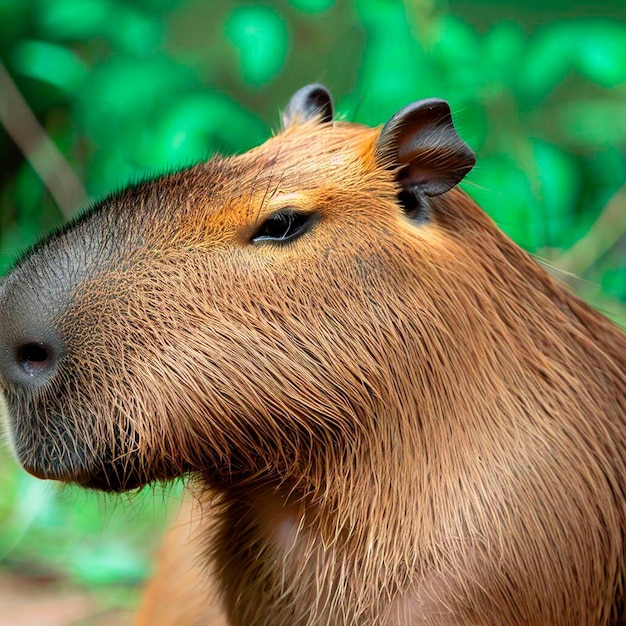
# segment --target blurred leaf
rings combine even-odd
[[[213,152],[236,152],[248,149],[259,143],[267,135],[264,125],[250,113],[224,95],[207,93],[185,97],[164,111],[161,119],[147,147],[148,153],[162,155],[163,165],[170,165],[174,162],[187,163],[205,159]],[[237,129],[237,133],[232,132],[233,128]]]
[[[604,206],[609,199],[619,187],[623,184],[626,179],[626,160],[623,148],[618,145],[604,144],[606,145],[599,146],[597,150],[590,153],[585,161],[585,170],[594,185],[594,191],[601,192],[600,206]]]
[[[461,103],[455,98],[451,103],[452,115],[456,129],[461,137],[473,148],[475,152],[480,152],[486,139],[489,128],[489,122],[486,116],[484,107],[474,100],[466,103]]]
[[[25,35],[29,28],[29,8],[28,3],[23,0],[0,0],[0,53],[12,48],[13,43]]]
[[[14,552],[35,524],[38,517],[44,517],[48,512],[53,504],[52,491],[49,484],[35,479],[20,470],[16,476],[16,484],[17,490],[15,496],[19,495],[13,502],[13,507],[10,513],[2,522],[0,529],[0,561],[8,556],[12,556]]]
[[[20,472],[19,483],[19,500],[13,510],[16,524],[21,528],[27,529],[36,517],[40,520],[48,519],[52,509],[54,500],[52,487],[50,483],[36,479],[24,472]]]
[[[519,72],[525,56],[527,41],[526,36],[520,26],[511,22],[501,22],[492,27],[483,40],[483,49],[486,56],[485,64],[497,77],[498,83],[497,90],[504,89],[506,85],[515,86],[518,81]]]
[[[20,231],[16,224],[12,224],[8,227],[5,227],[0,233],[0,274],[4,274],[12,264],[16,256],[20,253],[27,243],[33,242],[30,240],[26,240],[22,238]]]
[[[370,123],[380,123],[386,121],[401,107],[421,97],[432,95],[434,86],[438,82],[424,51],[416,44],[410,29],[402,3],[396,1],[368,0],[358,0],[357,5],[366,29],[368,41],[360,67],[360,93],[364,94],[363,104],[359,107],[357,119]]]
[[[622,300],[626,298],[626,262],[622,261],[620,266],[612,268],[608,268],[602,275],[601,280],[603,289],[608,293]]]
[[[521,62],[523,53],[526,43],[526,36],[521,27],[517,24],[512,22],[497,22],[490,30],[485,37],[483,43],[484,49],[488,56],[489,64],[502,70],[510,72]]]
[[[42,32],[50,37],[60,39],[71,39],[97,37],[106,37],[122,49],[136,53],[154,49],[160,43],[162,29],[158,20],[152,19],[127,3],[113,0],[39,0],[40,11],[39,18]]]
[[[435,56],[441,69],[442,81],[453,90],[457,98],[466,98],[470,93],[473,100],[476,93],[482,88],[482,78],[485,72],[480,70],[483,65],[483,55],[477,34],[465,23],[451,15],[446,15],[440,21],[437,41],[432,47],[432,52]]]
[[[136,582],[142,580],[146,573],[145,555],[140,553],[133,544],[130,537],[124,538],[111,537],[108,540],[88,543],[74,544],[73,549],[70,554],[71,572],[75,579],[84,583],[100,585],[124,581],[129,582]]]
[[[28,163],[23,163],[18,172],[15,179],[15,198],[19,207],[19,220],[26,228],[32,227],[35,234],[39,234],[39,230],[36,225],[41,212],[41,206],[44,190],[43,184],[35,172]]]
[[[575,54],[576,41],[572,39],[570,28],[557,24],[545,29],[531,39],[522,59],[522,65],[516,81],[524,98],[531,102],[540,101],[556,88],[571,69]]]
[[[289,3],[295,8],[308,13],[317,13],[326,11],[335,4],[335,0],[289,0]]]
[[[13,54],[13,66],[16,71],[26,76],[49,83],[67,91],[73,91],[80,87],[88,73],[86,65],[73,51],[61,46],[41,41],[29,40],[23,40],[15,48]]]
[[[560,247],[568,247],[573,243],[571,239],[574,225],[574,211],[579,190],[576,168],[572,158],[554,146],[536,139],[533,143],[534,156],[541,187],[541,197],[537,199],[542,202],[544,230],[546,238],[541,241],[541,246]]]
[[[39,0],[37,14],[42,32],[51,37],[64,39],[96,36],[108,33],[109,25],[114,17],[112,4],[106,0]]]
[[[129,122],[138,127],[140,123],[145,127],[146,117],[165,102],[176,97],[181,90],[190,85],[194,77],[189,70],[166,59],[158,57],[144,60],[128,59],[113,59],[95,68],[77,101],[77,113],[88,134],[94,139],[108,145],[114,137],[117,142],[123,138],[110,134],[112,130],[119,129]]]
[[[476,168],[472,173],[467,189],[472,196],[505,232],[526,249],[533,251],[542,246],[544,241],[543,214],[541,206],[534,196],[528,177],[508,155],[501,154],[490,157],[484,157],[479,160]]]
[[[12,186],[7,189],[10,200],[14,204],[16,212],[15,220],[11,227],[7,228],[3,225],[0,237],[3,255],[15,255],[19,253],[52,226],[59,224],[60,216],[57,208],[53,206],[50,212],[51,205],[45,202],[46,198],[43,183],[28,163],[23,163],[19,168]],[[8,259],[2,258],[4,265],[8,265]]]
[[[381,17],[385,23],[389,23],[389,15],[397,16],[394,19],[400,16],[404,16],[403,21],[404,21],[403,28],[407,23],[405,9],[401,0],[356,0],[355,5],[357,11],[360,19],[365,25],[371,27],[375,25],[378,17]]]
[[[185,3],[185,0],[134,0],[135,4],[142,6],[144,10],[153,12],[157,14],[166,11],[171,11],[176,8]]]
[[[282,17],[269,7],[253,6],[235,8],[231,14],[226,25],[226,34],[239,53],[239,58],[244,81],[258,87],[268,82],[278,73],[285,63],[289,42],[287,27]]]
[[[601,146],[617,142],[626,142],[626,114],[624,102],[620,100],[578,100],[565,103],[562,108],[558,120],[559,125],[566,137],[574,142],[588,146],[596,145]]]
[[[24,8],[24,0],[0,0],[0,12],[4,14],[8,14],[19,11],[20,8]]]
[[[588,79],[606,87],[612,87],[626,80],[626,25],[599,20],[556,23],[546,27],[533,39],[527,49],[520,78],[520,84],[526,95],[532,100],[537,101],[549,94],[572,70],[577,70]]]
[[[87,189],[90,196],[98,198],[120,189],[129,184],[140,181],[159,167],[163,160],[161,155],[156,155],[154,165],[147,163],[137,163],[137,134],[133,133],[126,143],[134,142],[132,150],[122,145],[110,148],[106,151],[97,151],[91,158],[89,171],[90,175],[88,182]]]
[[[118,4],[114,13],[114,18],[110,23],[111,28],[110,33],[111,38],[121,48],[131,53],[140,54],[151,52],[157,49],[161,42],[162,36],[162,28],[160,22],[156,19],[149,17],[127,5]]]
[[[600,22],[596,21],[578,29],[578,47],[576,53],[577,66],[581,73],[593,81],[606,87],[613,87],[622,82],[626,81],[626,25],[605,21]]]

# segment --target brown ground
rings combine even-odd
[[[74,587],[56,580],[38,580],[0,570],[0,626],[130,626],[132,611],[125,609],[111,608],[111,602],[103,601],[101,597],[84,589]]]

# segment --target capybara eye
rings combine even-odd
[[[269,216],[266,220],[252,237],[251,242],[271,241],[283,243],[291,241],[305,233],[313,223],[315,214],[299,212],[293,209],[283,209]]]

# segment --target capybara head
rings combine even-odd
[[[445,240],[446,216],[437,217],[433,200],[455,186],[474,165],[474,155],[456,134],[446,102],[425,100],[402,109],[382,130],[333,120],[332,99],[323,87],[314,84],[297,92],[283,115],[284,130],[257,149],[233,158],[216,158],[186,170],[136,185],[110,196],[28,251],[5,280],[0,291],[1,379],[8,410],[11,441],[20,463],[34,475],[119,491],[198,469],[219,480],[276,472],[320,471],[318,453],[338,458],[378,426],[364,421],[366,404],[376,404],[397,376],[409,376],[415,385],[429,384],[424,375],[438,355],[406,354],[405,333],[421,336],[425,344],[448,342],[469,314],[460,308],[449,316],[450,299],[441,296],[459,288],[454,282],[474,253],[469,247],[454,250]]]
[[[519,268],[529,263],[455,185],[473,168],[474,156],[455,131],[447,103],[432,98],[403,108],[381,130],[334,120],[332,101],[323,86],[311,85],[295,94],[283,115],[283,132],[241,157],[220,158],[131,187],[104,200],[28,251],[4,280],[0,293],[1,381],[6,401],[11,441],[20,463],[35,475],[107,490],[123,490],[197,471],[218,484],[269,476],[319,490],[330,466],[348,471],[372,454],[406,454],[386,414],[411,417],[420,433],[464,397],[491,404],[498,401],[498,381],[515,386],[521,363],[533,357],[520,351],[519,344],[560,344],[544,327],[561,305],[548,302],[549,283]],[[511,328],[518,344],[511,347]]]

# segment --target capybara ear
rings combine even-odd
[[[454,127],[448,102],[440,99],[426,99],[408,105],[393,116],[381,130],[376,146],[376,161],[386,163],[391,167],[399,167],[397,179],[405,190],[416,192],[429,196],[437,196],[447,191],[459,183],[475,164],[475,154],[459,136]]]
[[[317,116],[321,122],[330,122],[333,118],[334,110],[332,98],[328,90],[322,84],[312,84],[299,89],[292,97],[282,115],[283,127],[286,128],[298,122],[303,122]]]

